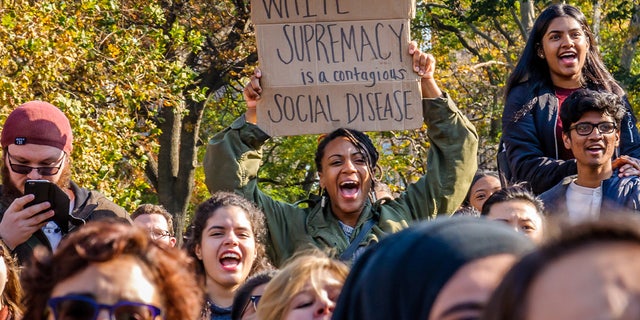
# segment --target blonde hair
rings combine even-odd
[[[312,288],[317,292],[321,290],[320,285],[323,276],[321,272],[326,271],[330,273],[343,284],[349,272],[349,267],[344,263],[338,260],[330,258],[327,253],[318,249],[310,249],[299,252],[293,256],[267,285],[258,306],[257,314],[259,319],[283,319],[293,298],[300,292],[310,283]]]

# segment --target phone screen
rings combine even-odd
[[[51,201],[49,200],[51,192],[51,187],[52,183],[47,180],[27,180],[25,183],[25,194],[35,194],[35,199],[26,205],[27,207],[47,201]],[[53,203],[50,204],[53,206]]]
[[[53,183],[47,180],[27,180],[25,183],[25,194],[35,194],[35,199],[26,205],[26,207],[47,201],[51,204],[51,207],[37,214],[45,212],[49,210],[54,210],[55,215],[46,221],[54,221],[61,229],[64,233],[68,232],[69,210],[70,204],[70,200],[67,194],[63,190]]]

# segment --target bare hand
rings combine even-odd
[[[49,210],[41,214],[38,213],[51,207],[50,202],[44,202],[25,208],[24,206],[33,200],[36,196],[29,194],[22,197],[15,199],[5,212],[0,223],[0,235],[4,243],[12,250],[29,239],[36,231],[40,229],[46,224],[45,220],[53,216],[55,211]]]
[[[415,72],[420,75],[422,79],[433,79],[436,67],[436,62],[434,56],[430,54],[425,53],[419,50],[416,41],[411,41],[409,45],[409,54],[412,55],[413,61],[413,67]]]
[[[247,105],[247,110],[245,114],[246,121],[255,124],[257,120],[256,119],[256,110],[257,102],[261,97],[262,89],[260,83],[261,73],[260,69],[256,68],[249,82],[245,86],[243,92],[244,98]]]
[[[636,176],[640,176],[640,160],[626,155],[623,155],[612,161],[612,167],[619,170],[618,177]]]
[[[412,40],[409,44],[409,54],[412,55],[414,71],[421,77],[422,97],[425,98],[434,98],[439,97],[443,94],[435,81],[434,76],[436,68],[436,61],[434,56],[423,52],[419,50],[416,42]]]

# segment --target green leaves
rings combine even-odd
[[[169,191],[160,200],[174,212],[186,210],[183,201],[199,202],[208,196],[199,164],[206,141],[245,111],[241,91],[257,62],[255,40],[246,1],[211,0],[195,1],[86,0],[78,1],[46,0],[36,1],[18,0],[3,4],[0,16],[0,122],[17,105],[33,99],[47,100],[59,106],[71,119],[76,140],[73,153],[74,179],[84,186],[99,189],[127,208],[132,210],[139,202],[155,202],[159,200],[155,186],[161,180]],[[480,165],[484,168],[495,168],[496,143],[500,135],[503,86],[524,44],[524,35],[520,32],[519,1],[480,0],[420,1],[411,35],[438,59],[437,80],[475,124],[481,137]],[[280,199],[293,202],[317,190],[313,156],[317,143],[315,135],[276,139],[266,146],[265,165],[260,173],[262,189]],[[375,133],[371,135],[381,150],[381,179],[397,192],[424,173],[428,143],[424,129],[415,131]],[[634,106],[640,105],[640,59],[636,50],[629,72],[620,67],[621,43],[625,42],[632,26],[631,18],[637,7],[632,0],[614,0],[602,2],[603,18],[600,35],[601,50],[607,65],[624,85]],[[163,163],[164,159],[175,159],[162,179],[145,174],[146,164]],[[592,16],[593,1],[575,2],[588,17]],[[174,111],[179,125],[159,116],[161,109]],[[159,140],[163,133],[185,135],[175,139]],[[173,200],[180,190],[193,195]],[[536,1],[536,15],[547,2]],[[181,152],[164,158],[162,152]],[[186,163],[182,171],[171,166]],[[193,159],[183,150],[193,151]]]

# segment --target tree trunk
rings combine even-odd
[[[640,41],[640,3],[636,3],[633,8],[633,12],[629,27],[629,32],[622,49],[621,56],[621,60],[620,65],[625,77],[628,77],[630,74],[632,61],[634,57],[637,50],[638,44]]]
[[[178,241],[178,245],[182,244],[186,213],[194,185],[194,174],[195,170],[197,133],[199,129],[203,108],[202,104],[187,100],[187,107],[189,111],[184,114],[180,112],[180,108],[162,108],[160,115],[162,119],[158,125],[162,131],[159,139],[160,145],[158,157],[158,184],[157,189],[159,202],[173,215],[175,235]]]
[[[535,11],[534,0],[524,0],[520,2],[520,14],[521,24],[525,30],[524,39],[528,39],[528,35],[533,26],[535,19]]]
[[[594,0],[593,3],[593,16],[591,29],[595,37],[596,42],[599,43],[600,41],[600,35],[599,37],[602,15],[602,2],[599,0]]]

